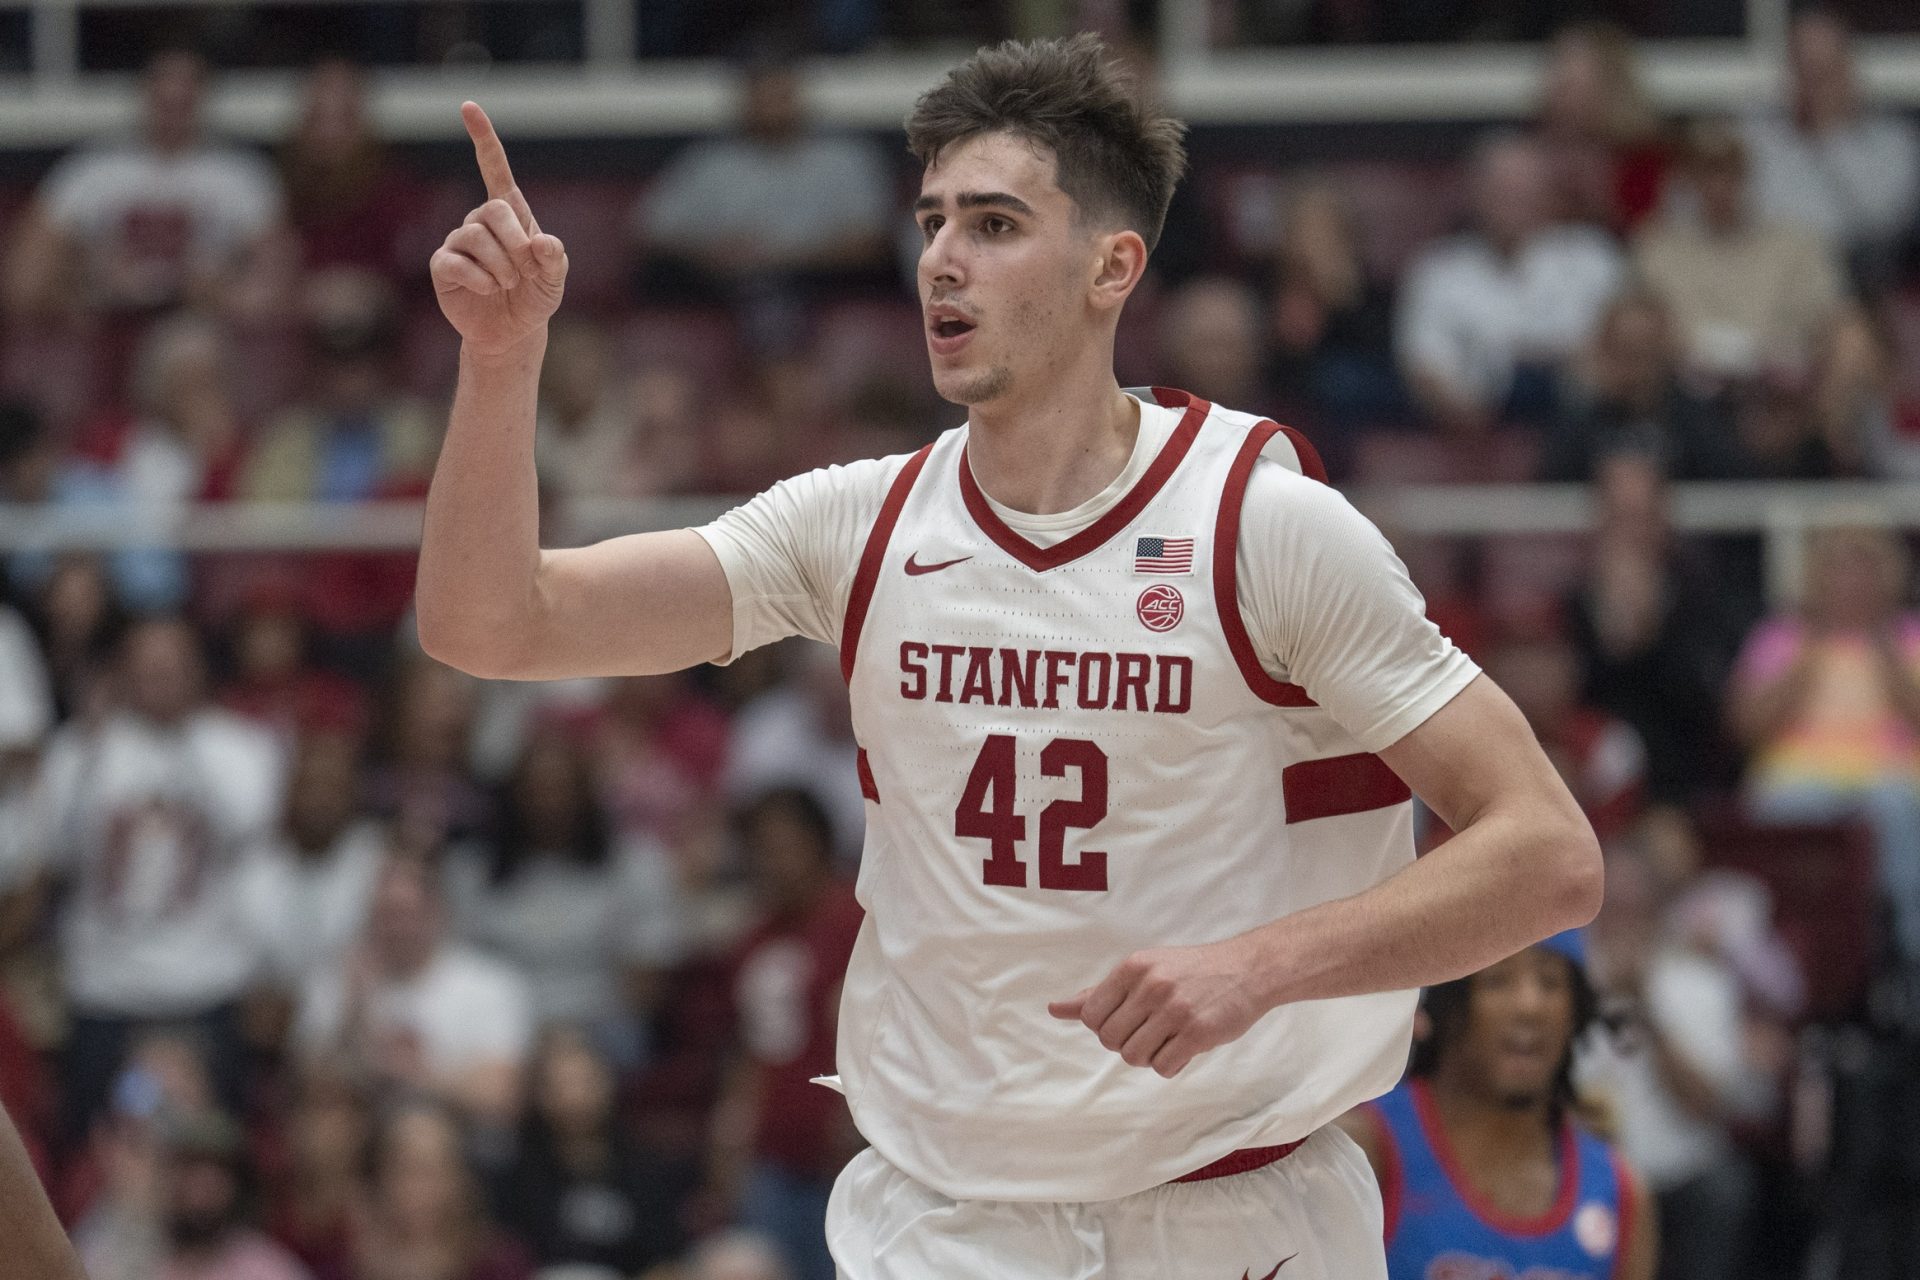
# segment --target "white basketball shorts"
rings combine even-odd
[[[950,1200],[911,1178],[869,1148],[845,1167],[833,1189],[825,1222],[840,1280],[1386,1280],[1381,1194],[1362,1152],[1345,1134],[1329,1124],[1282,1160],[1245,1173],[1195,1182],[1167,1184],[1117,1199],[1084,1203]]]

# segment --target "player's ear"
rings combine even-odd
[[[1147,249],[1141,236],[1133,230],[1123,229],[1101,234],[1095,238],[1096,258],[1091,286],[1095,305],[1103,309],[1120,306],[1130,294],[1143,276],[1147,258]]]

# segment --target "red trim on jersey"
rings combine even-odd
[[[1305,1143],[1304,1139],[1290,1143],[1269,1147],[1239,1149],[1197,1170],[1172,1180],[1173,1184],[1204,1181],[1246,1173],[1271,1165],[1288,1156]]]
[[[1379,1157],[1383,1166],[1379,1172],[1379,1176],[1383,1207],[1383,1239],[1390,1247],[1398,1230],[1404,1192],[1404,1173],[1397,1141],[1391,1127],[1376,1104],[1368,1103],[1364,1107],[1374,1117]]]
[[[857,748],[856,761],[857,774],[862,795],[864,799],[879,803],[880,797],[874,777],[872,773],[867,752],[864,748]]]
[[[1236,564],[1241,512],[1248,480],[1262,448],[1281,427],[1265,420],[1251,429],[1230,469],[1224,488],[1214,538],[1213,580],[1216,609],[1230,650],[1249,689],[1262,700],[1280,707],[1308,707],[1316,705],[1302,687],[1274,679],[1261,665],[1238,605]]]
[[[1609,1280],[1621,1280],[1631,1248],[1631,1243],[1637,1217],[1641,1207],[1637,1200],[1635,1186],[1625,1162],[1617,1151],[1610,1151],[1609,1156],[1613,1170],[1618,1199],[1616,1248]]]
[[[1366,752],[1299,762],[1284,767],[1282,779],[1287,824],[1377,810],[1408,801],[1412,797],[1409,787],[1378,756]]]
[[[930,443],[909,459],[891,485],[866,541],[850,590],[841,636],[840,655],[843,678],[850,682],[861,634],[888,543],[908,496],[933,447]]]
[[[1542,1216],[1527,1218],[1506,1213],[1486,1200],[1466,1175],[1436,1109],[1426,1080],[1416,1079],[1410,1082],[1416,1113],[1427,1140],[1452,1187],[1469,1210],[1492,1230],[1513,1236],[1542,1237],[1562,1230],[1574,1210],[1579,1195],[1578,1152],[1572,1124],[1561,1122],[1558,1147],[1559,1185],[1556,1200]]]
[[[1286,435],[1295,448],[1303,474],[1323,484],[1329,483],[1324,463],[1317,450],[1303,433],[1291,426],[1281,426],[1280,431]]]
[[[1154,395],[1164,407],[1177,408],[1182,397],[1186,402],[1186,411],[1175,431],[1133,487],[1112,508],[1085,529],[1050,547],[1038,547],[1009,526],[995,513],[973,475],[964,446],[959,461],[959,483],[964,503],[975,523],[998,546],[1033,571],[1042,572],[1062,566],[1097,549],[1134,520],[1171,477],[1189,451],[1211,407],[1208,402],[1175,390],[1154,388]]]

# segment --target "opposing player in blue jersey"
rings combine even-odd
[[[1427,1033],[1417,1043],[1407,1079],[1389,1094],[1350,1113],[1340,1122],[1365,1150],[1382,1189],[1390,1280],[1653,1280],[1657,1251],[1655,1221],[1638,1178],[1607,1144],[1574,1121],[1571,1073],[1573,1046],[1597,1014],[1597,999],[1585,975],[1583,944],[1577,931],[1558,935],[1464,979],[1433,988],[1426,994]]]

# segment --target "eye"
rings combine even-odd
[[[991,215],[983,220],[982,227],[990,235],[1000,235],[1014,230],[1014,224],[1007,219],[997,215]]]
[[[945,220],[939,215],[931,215],[920,222],[924,240],[931,241]]]

